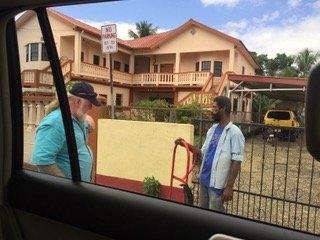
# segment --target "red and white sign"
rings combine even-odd
[[[109,25],[105,25],[101,27],[101,33],[102,51],[104,53],[114,53],[118,51],[117,40],[117,33],[116,24],[111,24]]]

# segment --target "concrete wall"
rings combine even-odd
[[[237,51],[235,51],[235,67],[234,69],[235,73],[240,74],[242,74],[242,67],[246,68],[244,74],[247,75],[255,75],[255,70],[248,61],[244,58],[242,54]]]
[[[97,174],[112,177],[141,181],[146,177],[154,176],[163,185],[170,186],[170,179],[172,158],[172,154],[174,146],[174,140],[179,137],[182,137],[193,144],[193,136],[194,126],[187,124],[176,124],[149,122],[127,121],[104,119],[99,119],[98,126],[98,137],[97,170]],[[176,175],[181,177],[185,174],[186,155],[185,150],[181,147],[177,149],[176,168]],[[178,187],[179,185],[176,181],[174,186]]]

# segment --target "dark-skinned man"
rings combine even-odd
[[[221,212],[225,212],[225,209],[223,205],[224,202],[232,200],[233,194],[233,187],[239,171],[240,169],[243,158],[245,139],[240,129],[230,121],[231,105],[230,99],[224,96],[219,96],[214,99],[212,110],[214,123],[207,133],[206,139],[201,149],[191,145],[189,147],[192,152],[202,156],[202,162],[199,175],[200,185],[200,207],[207,208]],[[181,137],[175,141],[176,143],[181,145]]]

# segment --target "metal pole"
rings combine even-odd
[[[259,104],[258,117],[258,123],[261,123],[261,95],[259,95]]]
[[[110,72],[109,70],[110,74],[110,87],[111,99],[110,97],[111,101],[111,119],[114,119],[115,118],[114,111],[114,102],[113,87],[113,81],[112,66],[112,55],[110,52],[109,57],[110,61],[109,66]]]

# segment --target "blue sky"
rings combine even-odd
[[[146,20],[154,25],[159,27],[160,32],[178,27],[189,19],[193,18],[198,21],[209,26],[217,29],[242,40],[249,50],[267,54],[271,58],[277,53],[295,54],[302,49],[307,47],[315,51],[320,51],[320,0],[155,0],[151,1],[145,0],[133,0],[127,1],[78,5],[57,8],[55,9],[84,22],[99,28],[102,25],[108,23],[117,23],[118,27],[118,36],[124,39],[128,39],[127,33],[128,29],[134,29],[134,23],[142,20]]]

